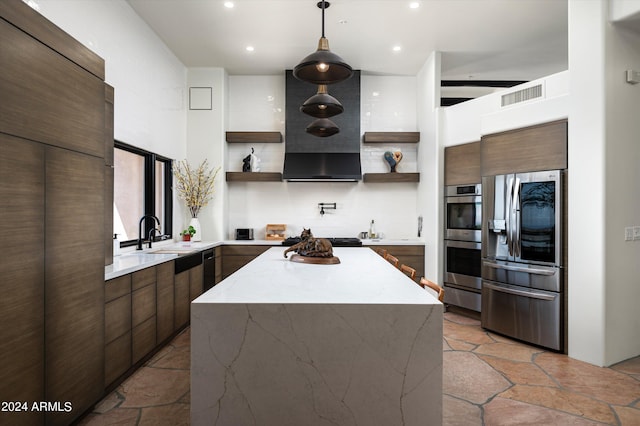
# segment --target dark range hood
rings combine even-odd
[[[360,153],[285,153],[284,168],[284,179],[291,181],[356,181],[362,178],[361,170]]]
[[[344,107],[344,112],[330,118],[341,130],[337,134],[327,137],[318,137],[305,132],[306,127],[316,119],[301,112],[300,107],[307,99],[317,93],[318,86],[295,79],[291,70],[286,70],[286,97],[285,154],[283,176],[286,181],[323,182],[356,182],[362,179],[360,153],[360,71],[354,71],[353,77],[345,81],[327,86],[329,94],[337,98]]]

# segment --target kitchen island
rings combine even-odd
[[[442,304],[369,248],[333,248],[342,263],[334,265],[317,265],[292,262],[283,257],[284,247],[273,247],[191,303],[191,425],[436,425],[442,422]]]

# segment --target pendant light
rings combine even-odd
[[[322,35],[319,41],[317,51],[304,58],[293,70],[293,75],[300,80],[315,84],[332,84],[340,82],[350,78],[353,74],[352,68],[347,64],[340,57],[329,50],[329,44],[324,32],[324,10],[330,6],[329,2],[323,0],[317,3],[317,6],[322,9]]]
[[[319,118],[311,123],[306,129],[306,132],[318,137],[328,137],[340,132],[338,127],[332,121],[327,118]]]
[[[326,85],[319,85],[317,93],[306,100],[300,108],[300,111],[308,115],[318,118],[328,118],[342,113],[344,109],[341,103],[334,97],[328,94]]]

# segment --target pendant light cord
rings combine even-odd
[[[325,9],[325,0],[322,0],[322,38],[325,38],[325,30],[324,32],[325,24],[325,15],[324,17]]]

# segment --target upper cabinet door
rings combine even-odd
[[[480,166],[481,162],[480,153],[480,142],[474,142],[461,145],[453,146],[445,148],[445,186],[454,185],[458,185],[477,184],[481,183],[481,179]]]
[[[552,170],[562,170],[567,168],[567,120],[562,120],[554,122],[483,136],[481,149],[482,169],[482,176],[489,176],[512,173]]]
[[[0,105],[0,131],[5,133],[103,158],[105,154],[104,146],[105,136],[105,90],[103,81],[67,59],[55,51],[31,37],[27,36],[17,28],[3,20],[0,20],[0,37],[3,41],[0,45],[0,91],[2,98]]]

